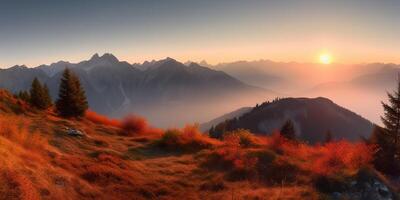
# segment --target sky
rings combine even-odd
[[[335,62],[344,63],[391,62],[400,64],[400,1],[396,0],[276,0],[159,0],[117,0],[113,1],[91,0],[48,1],[44,0],[0,0],[0,67],[4,68],[19,64],[34,66],[51,63],[61,60],[75,62],[88,59],[95,53],[112,53],[120,59],[133,63],[168,57],[172,57],[181,61],[198,61],[205,60],[212,64],[240,60],[268,59],[277,61],[316,62],[321,53],[329,53]]]

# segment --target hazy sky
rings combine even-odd
[[[15,64],[24,64],[31,66],[60,60],[75,61],[86,59],[95,53],[111,52],[122,60],[133,62],[141,62],[145,60],[172,57],[182,61],[190,60],[197,61],[204,59],[212,63],[245,59],[250,60],[262,58],[283,61],[314,62],[321,51],[331,52],[336,62],[347,63],[359,63],[379,61],[400,63],[400,0],[344,0],[340,1],[308,0],[278,0],[274,1],[238,0],[121,0],[110,1],[92,0],[46,1],[38,0],[32,1],[0,0],[0,67],[8,67]]]

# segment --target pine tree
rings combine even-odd
[[[34,79],[31,86],[30,93],[30,99],[29,101],[31,105],[39,109],[46,109],[50,107],[51,105],[51,99],[47,99],[49,98],[48,89],[47,90],[45,89],[37,78],[34,78]]]
[[[396,171],[400,171],[400,147],[399,149],[400,143],[400,74],[399,77],[397,88],[393,93],[387,93],[389,101],[388,103],[382,102],[382,105],[384,109],[384,114],[381,118],[385,128],[381,131],[375,133],[375,143],[379,146],[381,155],[377,156],[383,156],[387,163],[392,163],[391,169],[392,168]]]
[[[88,108],[88,104],[85,93],[81,85],[78,77],[74,74],[67,68],[66,68],[63,73],[59,89],[59,96],[56,105],[57,110],[60,115],[66,117],[78,117],[83,116],[85,112]]]
[[[16,93],[16,97],[24,101],[29,102],[30,100],[30,96],[29,92],[28,92],[24,90],[25,91],[20,91],[17,95]]]
[[[281,128],[280,131],[281,136],[282,136],[290,140],[295,140],[296,138],[296,134],[293,122],[290,119],[286,121]]]
[[[329,143],[333,141],[333,136],[330,130],[328,130],[325,134],[324,144],[325,143]]]
[[[53,105],[53,104],[49,91],[48,87],[45,83],[42,89],[43,89],[43,100],[46,106],[49,107]]]
[[[387,138],[387,134],[385,129],[375,125],[375,126],[372,133],[370,138],[367,144],[372,144],[376,147],[375,151],[373,163],[376,169],[387,174],[394,175],[399,175],[400,171],[400,166],[397,164],[399,164],[395,159],[392,148],[390,148],[392,145],[392,140],[391,142],[388,136]]]

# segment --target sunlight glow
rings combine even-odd
[[[320,63],[325,64],[331,64],[332,62],[332,58],[330,54],[324,53],[320,55],[319,58]]]

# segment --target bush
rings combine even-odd
[[[223,135],[223,139],[225,142],[232,143],[238,142],[240,146],[245,147],[249,147],[254,145],[255,144],[255,140],[253,135],[247,130],[243,129],[240,129],[232,131],[228,132],[225,132]]]
[[[351,143],[344,141],[340,141],[338,142],[332,142],[318,148],[318,152],[319,156],[315,159],[313,171],[320,174],[326,174],[326,175],[338,173],[344,173],[347,171],[356,171],[362,167],[367,165],[372,161],[373,157],[374,147],[370,146],[363,143]]]
[[[131,115],[123,119],[121,126],[122,130],[122,134],[127,136],[131,136],[135,134],[142,134],[144,133],[149,129],[147,121],[143,118],[137,116]]]
[[[165,132],[162,136],[158,143],[161,147],[169,150],[188,151],[197,151],[202,149],[209,148],[213,146],[218,143],[216,140],[212,139],[207,136],[200,133],[197,126],[186,125],[183,129],[170,129]]]
[[[285,158],[280,156],[269,150],[261,149],[248,149],[240,148],[240,146],[234,146],[227,144],[225,144],[208,155],[204,166],[218,170],[225,171],[227,174],[229,179],[233,181],[248,179],[260,181],[270,184],[280,184],[295,181],[297,176],[301,171],[299,167]]]
[[[160,141],[160,144],[166,147],[172,147],[176,146],[181,143],[180,141],[181,135],[182,133],[177,129],[169,129],[171,130],[167,130],[163,135]]]
[[[121,127],[121,122],[118,120],[114,119],[110,119],[105,116],[99,114],[90,110],[87,110],[85,114],[86,118],[92,122],[98,124],[107,125],[105,126]]]

